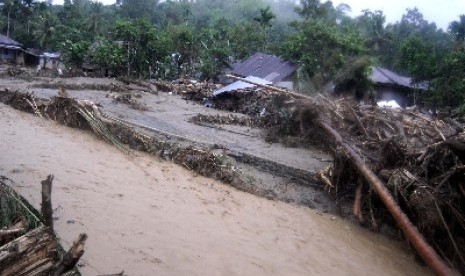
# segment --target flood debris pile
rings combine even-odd
[[[132,127],[114,121],[108,123],[108,128],[110,132],[114,134],[117,140],[135,150],[147,152],[158,157],[165,159],[180,165],[198,174],[228,183],[232,184],[238,187],[242,185],[240,174],[229,161],[227,156],[220,154],[216,154],[207,149],[201,149],[190,146],[186,146],[152,135],[148,135],[138,132]]]
[[[166,92],[171,92],[177,94],[183,95],[186,99],[200,102],[201,101],[212,96],[212,91],[218,89],[221,85],[216,84],[209,82],[200,82],[192,80],[186,79],[180,79],[173,81],[161,81],[163,80],[152,81],[151,84],[155,86],[157,91]]]
[[[329,132],[321,128],[327,125],[331,126],[343,139],[325,139],[320,142],[325,143],[334,151],[335,163],[321,174],[327,189],[334,193],[339,202],[353,202],[353,213],[361,222],[379,230],[384,224],[397,225],[394,221],[365,175],[361,175],[360,166],[347,153],[347,147],[361,157],[360,161],[370,169],[384,184],[403,211],[426,239],[449,264],[458,268],[461,272],[465,272],[465,135],[463,127],[451,118],[440,120],[415,111],[379,108],[371,106],[361,106],[350,100],[330,100],[322,96],[310,101],[294,108],[299,116],[295,116],[301,132],[318,132],[324,135]]]
[[[249,116],[223,115],[207,115],[199,114],[192,117],[190,121],[197,124],[221,124],[263,128],[265,141],[272,143],[281,143],[289,147],[320,147],[325,148],[325,145],[321,143],[321,139],[324,139],[319,132],[302,131],[305,126],[305,122],[312,118],[305,118],[315,116],[310,109],[305,111],[305,105],[303,101],[281,93],[277,93],[271,90],[260,88],[255,89],[239,90],[225,93],[213,98],[215,108],[235,112],[242,113]]]
[[[36,228],[40,225],[40,221],[37,217],[38,215],[34,212],[32,207],[26,202],[7,184],[12,184],[11,180],[3,176],[0,176],[0,246],[2,246],[27,232]]]
[[[248,89],[241,89],[232,91],[225,93],[220,94],[212,98],[212,101],[215,108],[218,109],[241,113],[254,116],[260,114],[265,106],[269,103],[272,96],[272,92],[261,88],[250,88]]]
[[[6,90],[1,93],[1,101],[17,109],[36,114],[41,117],[45,117],[58,122],[61,124],[71,127],[85,129],[89,129],[90,127],[87,121],[83,118],[75,107],[76,100],[63,96],[57,96],[49,100],[37,98],[33,93],[26,93],[18,91],[10,91]]]
[[[128,92],[121,93],[117,93],[111,92],[106,95],[107,98],[111,98],[112,99],[116,102],[128,105],[132,109],[144,111],[148,110],[148,107],[142,102],[136,99],[137,98],[142,98],[141,94]]]
[[[203,124],[221,124],[234,125],[252,127],[262,127],[262,122],[260,118],[254,117],[249,117],[233,115],[232,114],[226,115],[221,115],[217,114],[215,115],[211,115],[197,114],[190,119],[190,122],[195,123],[200,125]]]
[[[266,99],[258,104],[258,112],[252,113],[254,125],[265,128],[267,141],[289,143],[294,139],[294,146],[315,145],[331,150],[334,156],[334,163],[319,174],[326,189],[332,193],[344,213],[352,212],[361,223],[378,230],[396,235],[403,232],[390,230],[397,229],[398,224],[368,180],[359,170],[356,163],[341,145],[345,145],[361,158],[360,162],[372,171],[394,198],[395,202],[408,217],[431,245],[448,264],[465,273],[465,134],[463,126],[452,118],[439,119],[413,110],[379,108],[371,106],[361,106],[351,100],[343,99],[330,99],[320,95],[314,98],[294,98],[288,94],[255,92],[246,94],[236,93],[227,99],[240,103],[236,108],[243,111],[246,104],[255,105],[257,98]],[[238,120],[229,116],[215,117],[198,115],[192,120],[203,122],[222,124],[243,124],[242,119]],[[329,126],[337,135],[330,136],[324,126]],[[352,205],[351,211],[343,206]]]
[[[56,89],[77,90],[93,90],[102,91],[123,92],[127,92],[134,89],[131,88],[138,88],[136,87],[130,87],[127,85],[118,82],[106,84],[92,83],[69,83],[61,81],[45,81],[40,83],[35,83],[30,86],[33,88]]]
[[[11,188],[15,183],[6,177],[0,175],[0,261],[1,275],[9,276],[18,275],[80,275],[79,271],[74,267],[80,256],[76,259],[72,259],[63,249],[60,245],[53,231],[48,227],[43,224],[40,213],[36,210],[23,198]]]
[[[248,186],[242,181],[240,172],[231,164],[230,160],[226,155],[214,153],[208,149],[200,149],[170,141],[165,137],[144,134],[123,122],[116,119],[110,118],[100,112],[99,108],[94,102],[83,100],[78,100],[66,97],[57,96],[48,101],[35,98],[33,94],[14,91],[3,91],[1,100],[15,108],[55,120],[62,124],[72,127],[91,130],[108,142],[114,145],[124,152],[128,153],[127,145],[132,149],[148,152],[154,155],[181,165],[203,176],[210,177],[233,185],[242,190],[251,191],[252,186]]]

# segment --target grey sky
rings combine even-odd
[[[458,16],[461,14],[465,14],[465,0],[422,0],[389,0],[385,1],[363,0],[332,0],[334,6],[344,3],[348,4],[352,9],[351,15],[354,16],[360,15],[363,9],[378,10],[382,10],[386,16],[387,22],[390,23],[394,23],[400,20],[402,15],[405,14],[406,9],[417,7],[424,17],[424,18],[430,22],[435,22],[438,27],[446,30],[450,21],[458,20]],[[96,0],[105,4],[111,4],[115,3],[115,0]],[[63,3],[63,0],[54,0],[55,3]],[[325,2],[325,0],[321,0],[321,2]]]
[[[405,14],[406,9],[417,7],[427,21],[436,23],[439,28],[447,29],[448,25],[451,21],[458,20],[458,16],[461,14],[465,14],[465,0],[444,0],[440,1],[436,0],[394,0],[384,1],[362,0],[333,0],[334,7],[344,2],[345,3],[352,7],[352,15],[355,16],[361,14],[362,9],[378,10],[382,10],[386,17],[387,23],[393,23],[400,20],[402,15]]]

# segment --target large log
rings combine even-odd
[[[356,167],[360,173],[371,186],[378,195],[396,221],[406,237],[426,263],[437,275],[457,275],[458,273],[447,266],[435,251],[425,240],[421,234],[397,204],[393,197],[382,182],[366,164],[362,159],[347,142],[346,143],[340,134],[324,121],[318,120],[318,124],[338,145],[344,149],[346,155]]]

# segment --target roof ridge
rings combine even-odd
[[[388,79],[393,83],[399,85],[398,82],[393,79],[389,76],[388,76],[384,70],[388,70],[389,69],[378,67],[377,65],[378,70]]]

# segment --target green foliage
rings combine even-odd
[[[254,53],[258,51],[263,51],[265,38],[264,37],[265,33],[261,32],[257,32],[257,25],[250,22],[244,22],[242,23],[238,23],[234,25],[229,28],[228,33],[229,42],[231,49],[231,54],[234,59],[238,59],[240,60],[246,58]]]
[[[461,117],[465,117],[465,102],[464,102],[457,108],[457,112]]]
[[[61,51],[67,63],[80,67],[84,58],[98,66],[133,77],[177,78],[184,75],[212,79],[231,61],[244,59],[258,51],[280,55],[302,66],[298,72],[303,76],[311,76],[314,85],[318,88],[329,81],[335,81],[348,89],[369,90],[370,86],[366,81],[369,65],[374,61],[383,66],[413,77],[416,82],[427,80],[431,84],[428,98],[431,103],[458,105],[464,100],[463,52],[465,48],[465,14],[449,24],[448,33],[426,20],[418,9],[408,9],[396,23],[386,25],[386,19],[383,12],[366,10],[357,19],[347,16],[350,7],[344,4],[334,7],[331,1],[311,0],[238,0],[234,1],[212,0],[119,0],[113,5],[106,5],[90,0],[65,0],[63,6],[35,0],[0,0],[0,27],[4,33],[28,47],[51,51]]]
[[[72,42],[71,40],[67,40],[63,42],[62,41],[61,48],[65,61],[76,66],[81,66],[87,54],[88,48],[89,50],[90,43],[86,41],[82,41]]]
[[[320,86],[325,84],[336,76],[338,72],[351,57],[363,54],[366,50],[363,45],[363,41],[359,35],[348,30],[345,32],[340,31],[334,26],[330,26],[309,20],[296,25],[298,32],[283,43],[281,50],[283,56],[300,64],[314,80],[316,85]]]
[[[260,26],[264,27],[263,28],[267,27],[271,27],[271,21],[277,16],[270,10],[270,6],[267,6],[267,7],[263,9],[259,9],[259,16],[254,18],[255,21],[259,22]]]
[[[400,65],[413,77],[415,81],[421,81],[433,79],[435,71],[431,69],[435,67],[436,63],[439,62],[435,46],[428,42],[422,39],[417,34],[407,39],[401,43],[400,48]]]
[[[114,40],[122,41],[124,51],[126,54],[126,63],[127,75],[138,76],[136,77],[147,76],[151,77],[159,67],[158,62],[170,54],[170,50],[172,47],[172,42],[165,32],[161,32],[150,24],[147,20],[137,19],[139,20],[121,21],[117,22],[112,32]]]
[[[443,62],[439,67],[437,77],[433,80],[432,84],[434,91],[433,95],[429,98],[431,105],[438,106],[447,106],[456,107],[465,103],[465,79],[464,75],[465,61],[465,51],[455,51],[450,53],[444,58]]]
[[[228,65],[228,59],[231,54],[231,50],[230,45],[228,42],[228,31],[224,24],[226,20],[222,19],[224,20],[220,20],[215,24],[219,26],[216,28],[210,28],[205,30],[200,37],[200,40],[202,45],[201,50],[200,65],[199,69],[201,73],[201,79],[214,79],[220,74],[222,69]]]
[[[360,30],[364,38],[365,45],[371,50],[374,55],[378,55],[388,44],[390,42],[390,38],[388,33],[384,27],[386,20],[386,18],[382,11],[378,10],[373,12],[369,10],[364,10],[362,15],[357,18],[357,23]]]
[[[353,91],[357,99],[365,98],[369,100],[374,100],[373,84],[369,78],[370,74],[371,76],[373,62],[372,59],[367,56],[363,56],[359,57],[351,58],[350,62],[346,62],[338,75],[333,79],[336,85],[335,92],[342,92]]]
[[[463,49],[465,46],[465,15],[460,15],[459,17],[459,21],[454,21],[450,23],[449,28],[449,29],[451,33],[454,37],[458,47]]]
[[[122,46],[117,43],[107,40],[103,40],[98,43],[97,47],[94,51],[92,61],[101,68],[110,69],[113,73],[117,73],[121,72],[124,67],[124,65],[127,61],[126,58],[126,54]]]
[[[150,21],[155,10],[159,2],[158,0],[117,0],[117,4],[119,8],[118,10],[120,14],[123,18],[132,20],[139,19],[144,19]],[[171,0],[166,2],[172,2]]]

